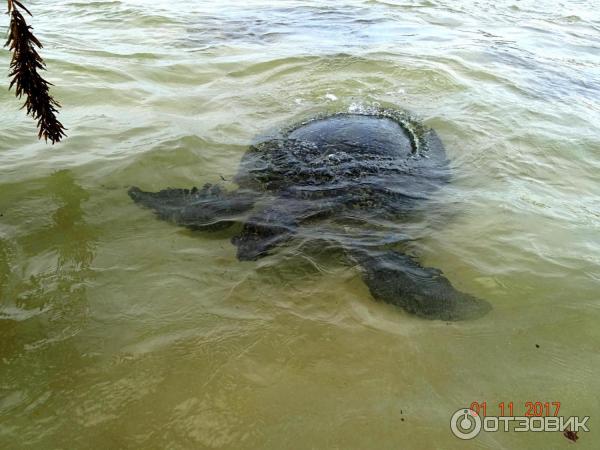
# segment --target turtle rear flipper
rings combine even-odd
[[[156,192],[146,192],[136,187],[129,188],[128,194],[136,202],[154,210],[160,218],[194,230],[217,230],[225,228],[239,220],[236,216],[251,209],[255,201],[255,195],[247,191],[236,191],[230,192],[224,191],[217,185],[206,184],[202,189],[179,189],[169,188]]]
[[[474,319],[481,317],[491,310],[489,303],[473,296],[455,289],[439,269],[422,267],[410,257],[393,250],[361,250],[350,252],[352,257],[363,267],[363,278],[374,298],[402,307],[408,312],[424,318],[451,321]]]

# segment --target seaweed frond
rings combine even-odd
[[[39,72],[45,69],[45,62],[36,50],[43,47],[39,40],[32,34],[32,29],[27,23],[20,10],[25,12],[31,16],[29,11],[19,0],[8,0],[8,13],[10,17],[7,45],[12,53],[9,76],[11,80],[9,89],[15,88],[15,97],[20,98],[24,95],[26,99],[23,108],[37,121],[38,133],[38,138],[44,138],[47,143],[48,139],[54,144],[66,136],[64,127],[57,118],[58,109],[60,105],[50,94],[49,89],[50,83],[43,79]]]

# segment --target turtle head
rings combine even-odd
[[[237,258],[241,261],[254,261],[268,255],[269,251],[292,236],[292,232],[284,226],[278,226],[259,224],[250,221],[246,222],[240,234],[232,238],[232,242],[237,248]]]

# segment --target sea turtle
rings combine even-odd
[[[239,261],[255,260],[266,255],[278,245],[296,236],[303,235],[302,230],[309,229],[314,232],[303,234],[340,248],[350,261],[362,268],[363,278],[375,298],[401,307],[413,314],[427,319],[456,320],[480,317],[491,308],[487,302],[455,289],[439,270],[422,266],[413,258],[391,247],[394,238],[380,239],[382,223],[393,221],[410,211],[414,204],[429,197],[432,192],[449,181],[449,168],[443,145],[434,131],[423,126],[403,111],[381,110],[353,113],[338,113],[316,117],[285,129],[275,136],[252,145],[242,158],[235,181],[239,189],[229,192],[216,185],[207,184],[201,189],[167,189],[156,192],[146,192],[134,186],[128,192],[134,201],[154,210],[160,218],[194,230],[217,230],[241,221],[241,230],[233,239]]]

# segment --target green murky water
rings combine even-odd
[[[31,2],[32,21],[44,45],[54,92],[64,105],[61,117],[69,130],[69,139],[54,148],[34,141],[34,126],[4,87],[0,95],[0,447],[54,449],[106,448],[349,449],[384,448],[437,449],[487,448],[492,449],[567,448],[572,444],[559,433],[485,433],[468,442],[451,435],[449,424],[451,413],[475,401],[488,403],[488,415],[498,411],[497,403],[514,401],[516,414],[525,412],[525,401],[560,401],[562,415],[590,416],[590,433],[580,433],[578,448],[596,448],[600,423],[600,206],[600,13],[593,1],[448,1],[444,0],[319,2],[171,2],[163,1]],[[196,234],[159,221],[129,200],[125,189],[133,184],[149,189],[220,182],[228,187],[244,149],[256,136],[316,113],[380,105],[407,108],[438,131],[452,160],[455,180],[434,199],[451,213],[442,220],[426,212],[407,229],[410,251],[428,265],[441,268],[457,287],[492,302],[494,310],[480,321],[448,324],[421,320],[372,300],[357,268],[344,266],[329,255],[311,253],[297,241],[259,262],[237,262],[229,233]],[[9,54],[0,50],[0,67],[7,67]]]

